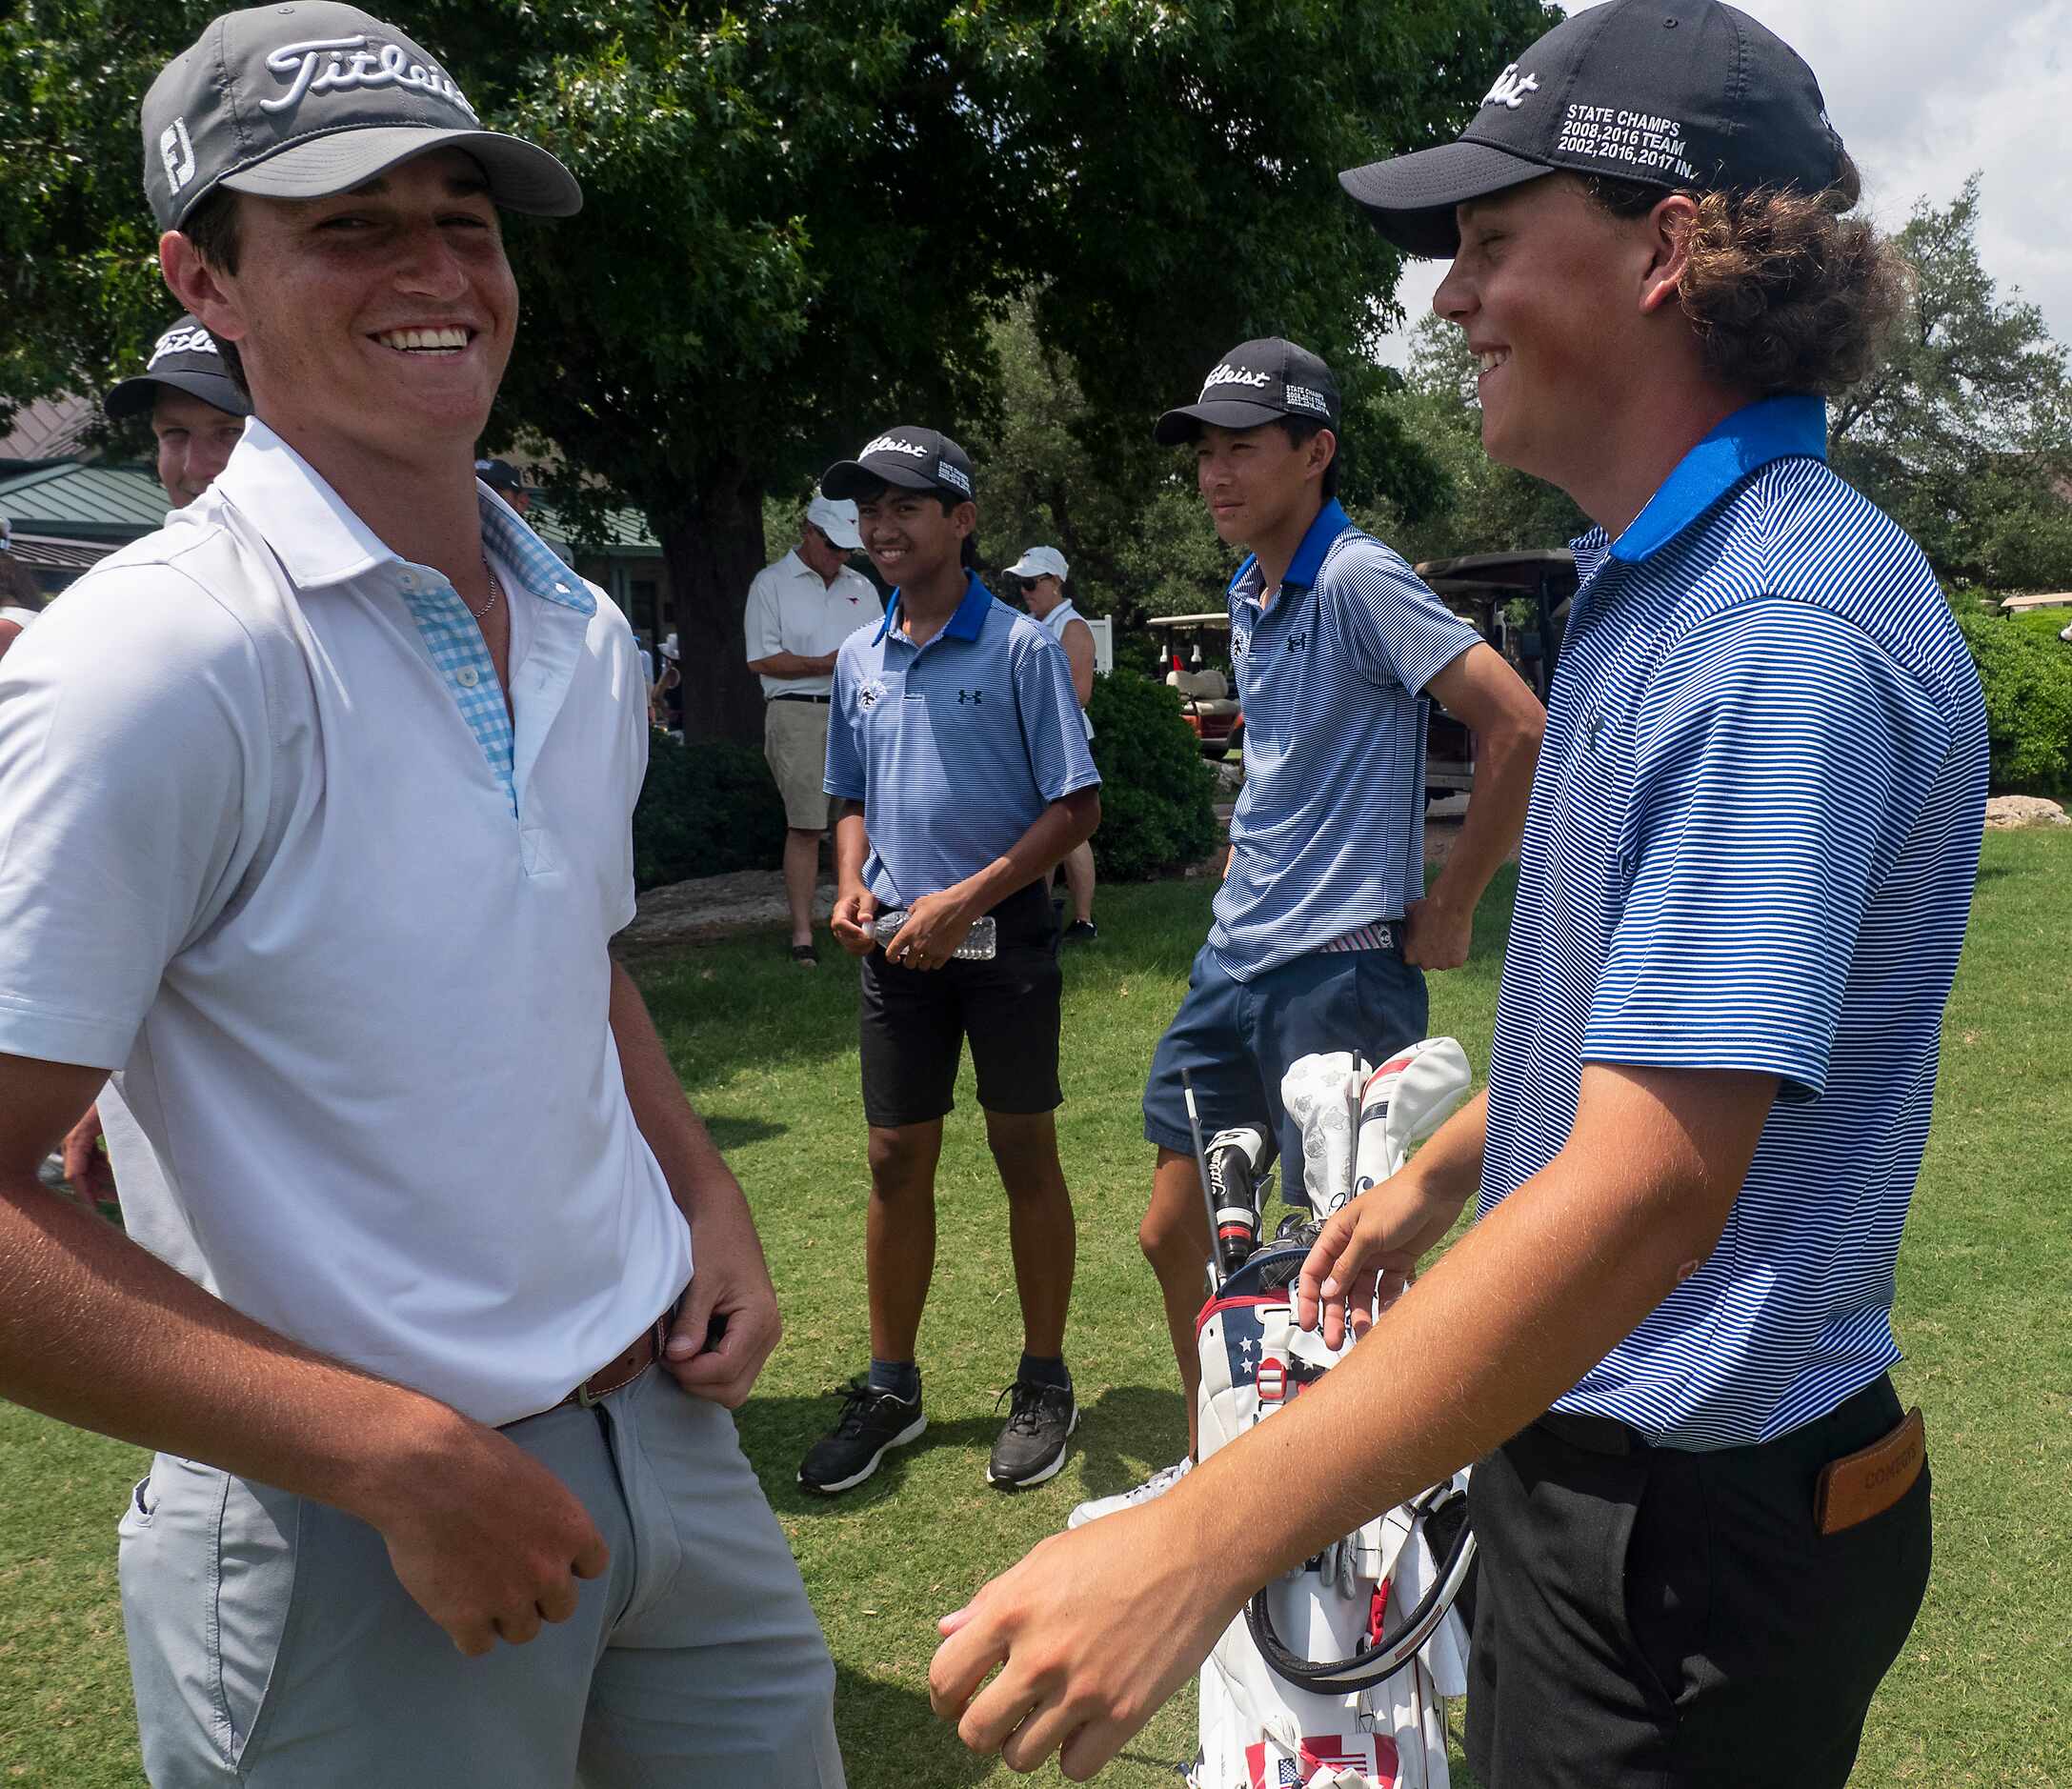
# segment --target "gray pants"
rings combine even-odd
[[[686,1394],[658,1367],[592,1409],[560,1408],[512,1425],[504,1433],[565,1481],[586,1506],[612,1551],[608,1574],[582,1585],[577,1614],[526,1644],[466,1659],[400,1587],[378,1532],[327,1505],[162,1454],[121,1522],[120,1581],[146,1768],[155,1789],[251,1785],[255,1789],[844,1789],[832,1716],[834,1668],[786,1541],[738,1445],[730,1412]]]

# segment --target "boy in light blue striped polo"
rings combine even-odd
[[[1928,1126],[1941,1019],[1967,918],[1985,796],[1986,734],[1978,678],[1928,563],[1899,528],[1826,468],[1823,399],[1861,376],[1904,289],[1893,250],[1850,211],[1861,188],[1806,65],[1754,20],[1714,0],[1618,1],[1567,18],[1502,71],[1460,142],[1348,173],[1344,183],[1399,247],[1454,260],[1433,301],[1479,357],[1483,438],[1492,456],[1560,484],[1591,517],[1525,832],[1486,1096],[1462,1110],[1402,1172],[1334,1216],[1304,1267],[1298,1301],[1333,1340],[1374,1292],[1397,1289],[1479,1190],[1479,1220],[1319,1384],[1152,1505],[1063,1538],[978,1597],[931,1673],[936,1702],[982,1747],[1013,1731],[1067,1734],[1072,1775],[1096,1768],[1202,1656],[1252,1591],[1360,1520],[1470,1460],[1480,1564],[1466,1712],[1469,1758],[1486,1789],[1680,1789],[1767,1782],[1837,1789],[1848,1780],[1873,1692],[1903,1643],[1925,1589],[1930,1545],[1925,1438],[1890,1384],[1895,1258]],[[1144,1643],[1143,1607],[1190,1609]],[[1006,1661],[976,1703],[975,1667]]]
[[[861,964],[860,1064],[871,1180],[865,1259],[872,1351],[867,1374],[850,1385],[835,1425],[808,1451],[797,1475],[807,1490],[835,1496],[872,1477],[888,1450],[915,1440],[926,1427],[915,1352],[935,1251],[935,1175],[961,1055],[968,1040],[990,1147],[1008,1199],[1010,1241],[1023,1325],[1023,1351],[1008,1393],[1011,1412],[988,1459],[987,1481],[1004,1491],[1039,1483],[1057,1473],[1078,1415],[1063,1348],[1076,1256],[1075,1219],[1056,1144],[1061,983],[1048,874],[1099,823],[1098,783],[1064,652],[1038,622],[997,600],[976,576],[973,469],[961,447],[935,430],[898,426],[823,475],[826,496],[855,501],[864,548],[895,593],[884,620],[857,630],[837,650],[826,755],[825,792],[839,800],[833,935]],[[996,936],[982,961],[956,955],[982,918]],[[882,915],[907,915],[882,943],[875,935]]]
[[[1338,501],[1339,387],[1323,360],[1289,341],[1264,338],[1233,348],[1208,375],[1196,403],[1166,412],[1155,430],[1162,445],[1194,445],[1199,490],[1222,539],[1251,549],[1228,590],[1232,659],[1246,722],[1243,781],[1230,827],[1230,849],[1207,942],[1196,957],[1186,996],[1156,1052],[1143,1098],[1145,1138],[1157,1148],[1153,1193],[1138,1239],[1157,1276],[1189,1414],[1189,1453],[1136,1488],[1079,1505],[1069,1519],[1074,1527],[1161,1494],[1188,1471],[1195,1448],[1196,1320],[1210,1245],[1180,1075],[1193,1079],[1205,1136],[1245,1124],[1277,1140],[1285,1167],[1301,1162],[1300,1128],[1283,1110],[1280,1080],[1291,1063],[1313,1052],[1354,1051],[1377,1061],[1426,1034],[1425,968],[1454,968],[1467,958],[1474,909],[1489,879],[1519,841],[1542,718],[1539,703],[1500,655],[1439,602],[1395,553],[1355,526]],[[1433,698],[1473,729],[1478,740],[1477,787],[1456,848],[1429,895],[1423,886],[1425,715]]]

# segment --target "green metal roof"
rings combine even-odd
[[[0,485],[0,507],[17,530],[94,539],[126,541],[161,527],[168,513],[167,497],[154,475],[145,469],[68,463],[32,472]]]
[[[122,543],[162,527],[169,510],[166,496],[153,472],[143,467],[92,465],[68,462],[0,482],[0,508],[17,531]],[[640,557],[661,553],[639,511],[621,507],[607,513],[603,541],[574,543],[577,554],[601,552],[607,556]],[[535,500],[531,518],[535,531],[552,545],[572,545],[569,533],[555,523],[551,507]]]

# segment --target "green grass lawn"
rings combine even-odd
[[[787,1334],[742,1418],[743,1437],[799,1558],[840,1671],[838,1720],[856,1789],[1008,1782],[1009,1772],[966,1756],[925,1708],[933,1618],[1060,1522],[1080,1496],[1117,1489],[1177,1455],[1185,1430],[1164,1333],[1134,1239],[1150,1165],[1137,1113],[1142,1074],[1206,924],[1210,884],[1190,881],[1101,892],[1102,944],[1068,959],[1060,1140],[1080,1219],[1071,1355],[1086,1417],[1065,1471],[1049,1484],[1010,1498],[983,1484],[984,1460],[1020,1341],[1003,1210],[966,1075],[942,1156],[938,1272],[921,1349],[932,1430],[859,1491],[829,1503],[801,1497],[794,1477],[798,1456],[835,1413],[827,1394],[867,1357],[861,1248],[865,1139],[856,1087],[855,975],[839,962],[812,976],[791,968],[774,935],[653,959],[639,971],[679,1072],[754,1201],[787,1318]],[[2062,891],[2072,879],[2072,834],[1988,834],[1974,923],[1948,1018],[1935,1127],[1899,1274],[1902,1395],[1926,1406],[1934,1462],[1938,1558],[1927,1608],[1876,1705],[1857,1783],[2072,1787],[2072,1739],[2062,1712],[2072,1678],[2065,1613],[2072,1601],[2072,1283],[2065,1240],[2072,1205],[2072,975]],[[0,1407],[0,1780],[85,1789],[140,1781],[114,1584],[114,1521],[141,1462],[135,1452]],[[1454,1032],[1485,1067],[1508,883],[1491,892],[1469,967],[1433,979],[1433,1030]],[[1193,1752],[1191,1705],[1173,1704],[1101,1780],[1121,1789],[1172,1789],[1172,1763]]]

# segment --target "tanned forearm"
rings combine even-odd
[[[20,1170],[0,1177],[0,1396],[60,1420],[148,1448],[191,1458],[322,1500],[380,1525],[400,1487],[441,1457],[466,1419],[436,1400],[314,1354],[242,1316],[131,1241],[117,1228],[52,1194]]]
[[[1713,1248],[1744,1175],[1775,1087],[1771,1076],[1717,1075],[1718,1096],[1697,1105],[1662,1098],[1677,1071],[1584,1071],[1594,1112],[1560,1154],[1456,1243],[1435,1268],[1382,1315],[1350,1356],[1298,1400],[1206,1461],[1172,1496],[1183,1543],[1218,1561],[1237,1598],[1395,1504],[1493,1449],[1540,1415],[1632,1330]]]
[[[785,650],[749,662],[746,668],[754,674],[782,679],[796,679],[829,674],[834,668],[836,655],[833,653],[817,656],[807,656]]]
[[[973,875],[963,879],[947,892],[981,914],[1048,873],[1097,829],[1100,812],[1097,788],[1087,788],[1050,803],[1008,852]]]
[[[1518,850],[1529,803],[1541,735],[1539,722],[1522,719],[1485,734],[1478,734],[1474,784],[1467,814],[1427,898],[1441,906],[1472,912],[1497,872]]]

